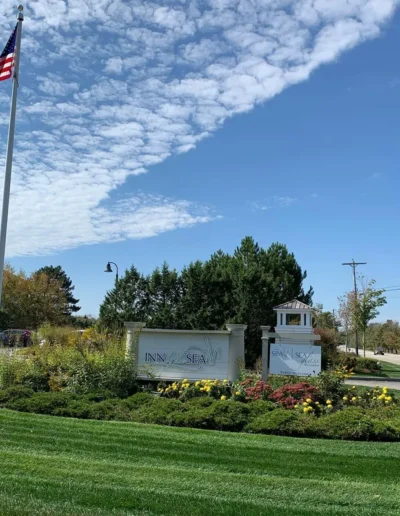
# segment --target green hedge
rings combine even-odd
[[[14,387],[0,391],[0,406],[20,411],[86,419],[113,420],[166,425],[238,432],[242,431],[254,433],[335,439],[400,441],[400,407],[392,406],[370,409],[358,407],[346,407],[333,413],[317,416],[276,407],[272,402],[260,400],[250,403],[216,400],[208,397],[191,399],[185,402],[175,399],[167,399],[144,393],[138,393],[125,399],[107,397],[107,392],[82,395],[66,392],[50,392],[38,393],[26,387]]]

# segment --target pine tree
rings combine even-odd
[[[74,297],[73,294],[75,287],[70,279],[60,265],[58,266],[46,266],[39,269],[35,274],[46,274],[50,278],[55,280],[59,282],[61,290],[63,291],[66,299],[66,306],[64,312],[64,316],[70,316],[75,313],[79,311],[82,307],[78,306],[79,300]]]

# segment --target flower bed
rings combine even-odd
[[[374,440],[400,441],[400,407],[396,392],[378,388],[370,389],[346,386],[342,380],[349,373],[341,371],[334,373],[322,373],[312,384],[304,381],[275,388],[253,376],[231,385],[228,381],[208,380],[193,382],[186,380],[169,384],[159,384],[157,396],[142,392],[126,398],[111,397],[109,392],[97,392],[89,394],[79,394],[65,391],[53,392],[35,392],[30,388],[19,386],[0,391],[0,407],[22,411],[88,419],[116,420],[218,430],[309,437],[323,437],[333,439]]]

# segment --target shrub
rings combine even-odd
[[[270,393],[269,399],[275,402],[285,408],[290,409],[294,408],[295,405],[303,402],[307,399],[312,399],[310,400],[315,401],[320,393],[318,388],[305,382],[301,382],[293,385],[286,385],[276,390],[271,394]]]
[[[148,393],[146,393],[140,392],[142,393],[137,393],[122,401],[121,403],[126,406],[129,410],[136,410],[140,408],[142,406],[151,404],[154,400],[154,396]]]
[[[383,441],[396,441],[400,439],[400,420],[394,421],[390,421],[372,420],[373,424],[373,439]]]
[[[151,403],[143,405],[139,408],[131,412],[132,421],[144,423],[149,423],[165,425],[170,424],[171,413],[182,410],[183,403],[178,400],[172,399],[168,400],[161,398],[154,398]]]
[[[213,421],[213,428],[218,430],[235,431],[242,431],[248,420],[249,410],[246,404],[239,402],[217,401],[209,407],[210,415]]]
[[[31,397],[35,392],[30,388],[22,386],[14,386],[0,391],[0,405],[8,404],[7,403],[12,400],[27,398]]]
[[[276,408],[276,406],[272,401],[258,400],[247,405],[249,410],[249,419],[253,419],[258,416],[262,415]]]
[[[360,357],[353,353],[339,353],[338,357],[337,362],[340,366],[343,366],[350,370],[360,373],[380,372],[383,368],[381,364],[376,360],[372,358],[368,358]]]
[[[381,372],[383,368],[381,364],[377,361],[371,358],[358,357],[356,361],[356,365],[354,369],[354,371],[358,373],[362,373]]]
[[[168,424],[172,426],[195,428],[208,429],[214,429],[215,426],[213,420],[212,416],[208,407],[199,408],[193,407],[188,407],[187,410],[181,411],[175,411],[170,414],[168,418]]]
[[[49,376],[45,369],[36,364],[32,359],[28,358],[21,359],[17,353],[15,356],[8,356],[0,355],[0,388],[5,389],[14,385],[22,385],[33,388],[35,390],[43,390],[48,391],[49,387],[48,382]]]
[[[290,411],[283,409],[276,409],[257,417],[247,425],[246,430],[250,432],[280,435],[292,435],[295,431],[296,422],[300,419],[296,412]]]
[[[87,419],[91,418],[91,410],[94,403],[90,403],[87,399],[80,399],[76,400],[71,400],[67,405],[63,406],[59,406],[54,408],[52,414],[55,416],[72,417],[74,418]],[[98,418],[93,417],[94,420]]]
[[[221,401],[215,401],[207,407],[198,408],[192,404],[188,407],[183,406],[182,410],[171,413],[168,421],[170,425],[177,426],[229,431],[242,431],[247,422],[249,414],[249,410],[247,405],[241,402]]]
[[[348,369],[353,369],[356,367],[357,363],[357,355],[354,353],[347,353],[339,352],[337,357],[337,361],[336,363],[341,366],[345,366]]]
[[[330,399],[335,402],[343,395],[344,389],[344,381],[342,375],[338,375],[334,373],[327,371],[322,371],[318,376],[315,381],[315,386],[319,389],[321,397],[324,399]]]
[[[63,392],[47,392],[43,393],[34,393],[31,397],[15,398],[11,400],[7,403],[7,408],[26,412],[30,412],[44,414],[52,414],[56,408],[63,407],[67,407],[71,401],[75,399],[74,394]]]
[[[207,397],[202,397],[200,398],[194,398],[189,400],[185,403],[185,407],[189,407],[194,409],[197,408],[206,408],[213,404],[214,402],[213,398]]]
[[[130,412],[126,406],[122,404],[119,400],[112,399],[89,405],[89,411],[88,416],[90,419],[105,420],[109,420],[130,421],[131,417]]]
[[[314,421],[314,426],[315,432],[317,436],[321,437],[341,439],[360,440],[370,440],[374,435],[374,423],[365,413],[361,408],[353,407],[348,407],[329,415],[322,416]]]

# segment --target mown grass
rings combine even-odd
[[[383,369],[377,373],[359,373],[355,375],[355,377],[360,376],[368,376],[380,378],[400,378],[400,365],[387,362],[383,361],[379,361]]]
[[[327,441],[225,433],[125,423],[65,419],[0,410],[0,515],[126,515],[256,515],[297,516],[332,515],[397,516],[400,512],[400,444]]]

